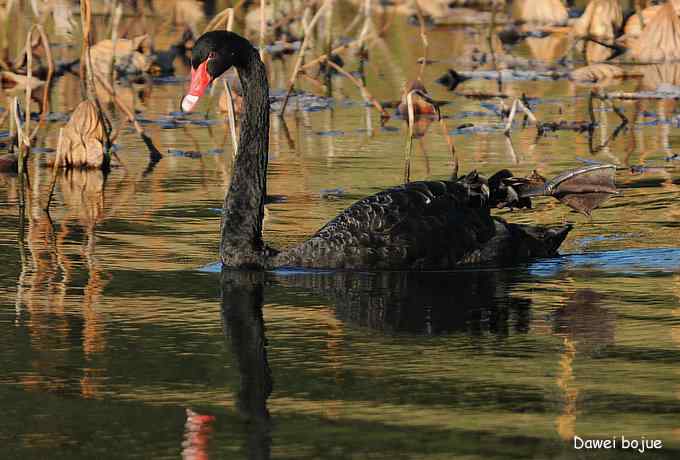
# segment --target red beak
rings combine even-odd
[[[181,105],[182,110],[189,113],[194,107],[212,80],[212,78],[207,71],[207,65],[208,61],[206,60],[199,65],[197,69],[191,69],[191,80],[188,92],[182,100]]]

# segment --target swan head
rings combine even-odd
[[[191,78],[187,94],[182,98],[181,109],[185,112],[192,111],[199,99],[204,93],[209,84],[233,66],[238,67],[245,65],[250,53],[254,48],[248,40],[235,33],[224,31],[213,31],[204,34],[197,40],[192,50],[191,67]]]

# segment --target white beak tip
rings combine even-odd
[[[198,101],[199,100],[199,96],[195,96],[190,94],[186,94],[183,98],[181,102],[181,107],[182,111],[187,112],[191,112],[194,107]]]

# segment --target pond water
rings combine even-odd
[[[595,101],[596,128],[590,148],[588,132],[559,131],[537,138],[535,128],[516,122],[510,143],[503,134],[499,99],[481,100],[456,95],[433,82],[453,64],[428,65],[423,80],[435,99],[452,101],[443,107],[463,173],[475,168],[486,175],[507,167],[520,176],[537,169],[545,176],[592,161],[617,164],[620,193],[587,218],[553,201],[537,201],[533,210],[497,213],[514,222],[575,223],[559,257],[511,268],[429,273],[336,273],[292,271],[220,274],[217,261],[220,211],[231,169],[231,142],[223,115],[213,111],[180,118],[176,114],[188,70],[177,60],[177,77],[135,89],[140,119],[164,158],[151,169],[143,142],[125,124],[116,142],[122,163],[106,177],[94,170],[59,174],[49,217],[43,210],[53,173],[45,167],[64,121],[50,122],[30,160],[26,214],[20,218],[16,176],[0,175],[0,364],[0,399],[4,412],[0,433],[0,457],[7,458],[326,458],[638,458],[632,450],[575,451],[572,438],[661,439],[664,448],[646,452],[644,458],[677,458],[680,454],[680,199],[680,174],[674,152],[680,140],[678,107],[674,101],[617,102],[631,122],[610,139],[620,120],[610,108]],[[264,238],[278,248],[299,242],[356,199],[403,181],[405,126],[397,117],[384,124],[348,80],[335,76],[332,100],[321,96],[309,82],[284,118],[272,117],[268,193],[276,198],[267,207]],[[417,75],[416,59],[422,54],[417,29],[397,18],[383,40],[373,42],[365,71],[369,91],[380,101],[399,99],[402,82]],[[562,80],[503,82],[501,91],[514,97],[527,94],[540,121],[587,121],[589,88]],[[414,146],[410,179],[448,178],[452,168],[446,140],[436,122]],[[466,46],[484,47],[484,32],[475,28],[430,30],[430,59],[440,60],[467,53]],[[68,112],[80,98],[76,76],[68,75],[58,79],[51,95],[53,112]],[[293,59],[270,63],[273,91],[280,94],[293,67]],[[496,81],[469,80],[457,92],[499,91]],[[539,44],[518,44],[516,54],[531,58]],[[626,81],[615,89],[633,90],[638,82]],[[157,46],[166,46],[170,39],[159,33]],[[480,129],[455,129],[469,123]]]

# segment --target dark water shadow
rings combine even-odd
[[[472,335],[488,332],[506,337],[510,332],[520,333],[528,331],[530,299],[513,295],[510,291],[511,286],[526,276],[526,270],[502,270],[490,269],[435,272],[279,272],[271,274],[271,280],[277,285],[287,288],[288,293],[312,293],[329,301],[335,308],[337,318],[351,325],[369,328],[386,333],[400,333],[433,335],[457,332],[466,332]]]
[[[221,312],[224,335],[238,368],[240,383],[237,399],[237,410],[247,425],[246,430],[247,434],[244,447],[250,459],[267,459],[271,457],[271,427],[269,413],[267,407],[267,400],[272,391],[272,379],[267,357],[265,331],[262,310],[264,298],[264,273],[253,272],[223,271],[221,279]]]

